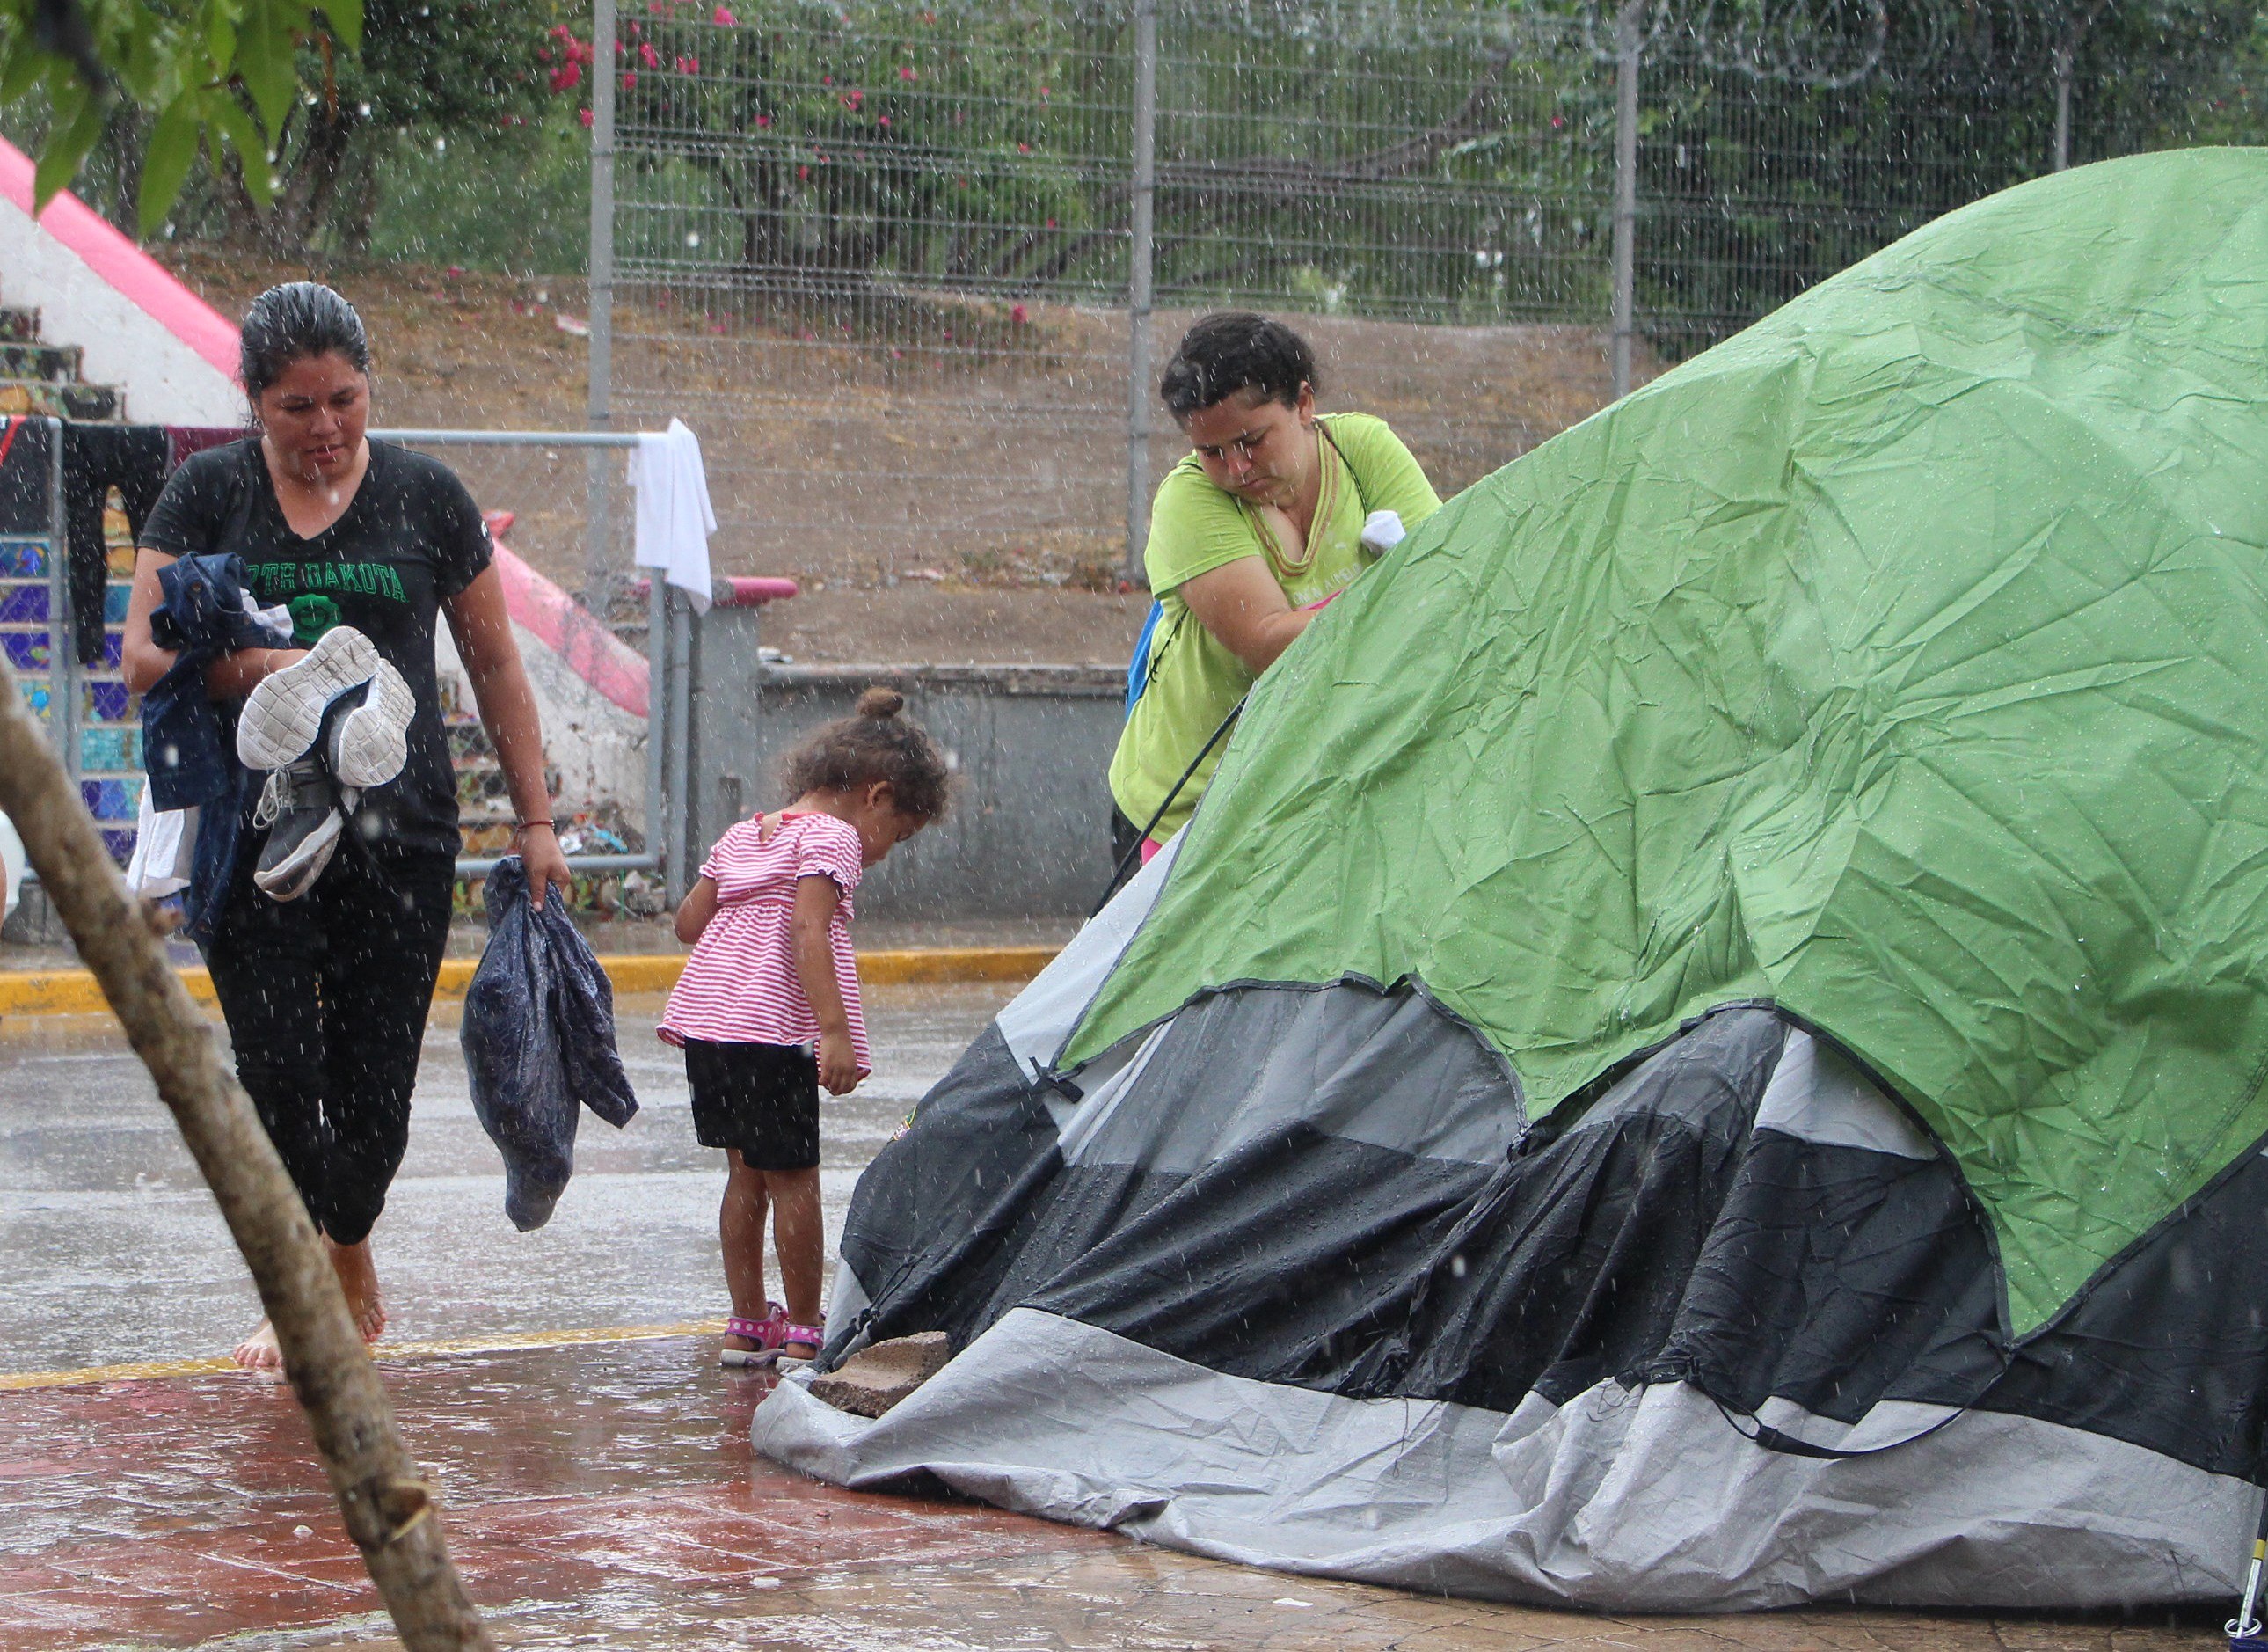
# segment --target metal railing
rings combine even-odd
[[[682,893],[688,743],[681,735],[690,714],[690,606],[657,576],[639,594],[626,514],[616,510],[619,455],[637,447],[637,433],[397,428],[373,429],[369,434],[408,446],[454,453],[455,465],[484,512],[507,511],[516,519],[507,539],[537,571],[564,585],[580,570],[585,610],[600,622],[623,619],[630,602],[643,611],[648,686],[642,769],[643,816],[634,825],[643,846],[626,852],[570,852],[568,865],[579,875],[659,871],[673,899]],[[46,442],[47,495],[42,531],[20,536],[45,542],[45,618],[35,625],[47,640],[45,682],[27,668],[27,692],[44,692],[43,719],[49,741],[73,782],[106,795],[141,781],[139,761],[132,756],[130,696],[123,711],[97,695],[107,684],[116,698],[115,667],[83,666],[77,651],[63,486],[63,420],[45,417],[26,421]],[[133,802],[128,795],[122,815],[103,815],[100,821],[122,858],[131,837]],[[556,486],[560,458],[587,455],[578,511],[574,490]],[[474,852],[457,859],[460,877],[484,877],[502,855]],[[107,740],[103,750],[125,754],[123,770],[107,758],[88,767],[87,741]],[[546,748],[556,759],[564,731],[549,729]],[[11,619],[11,634],[30,623]]]
[[[636,449],[639,436],[631,432],[510,431],[398,427],[371,430],[371,436],[423,449],[513,450],[547,454],[572,451],[587,454],[581,533],[557,521],[563,498],[554,488],[543,487],[540,498],[552,519],[545,544],[529,547],[539,572],[563,572],[567,547],[581,540],[584,607],[603,623],[616,612],[631,572],[627,543],[617,530],[615,496],[618,483],[606,455]],[[669,874],[674,799],[686,795],[687,778],[670,774],[666,762],[674,712],[681,730],[688,700],[685,648],[671,645],[683,631],[690,612],[658,577],[650,582],[646,601],[647,718],[645,736],[644,851],[627,853],[570,853],[570,869],[588,874],[651,870]],[[468,460],[460,468],[475,472],[467,480],[482,510],[511,510],[518,521],[536,500],[514,498],[508,474]],[[456,863],[460,877],[484,877],[502,856],[467,855]]]

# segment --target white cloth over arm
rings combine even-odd
[[[124,877],[130,893],[157,900],[187,889],[192,881],[195,847],[201,818],[201,808],[160,811],[153,808],[150,786],[144,783],[135,844]]]
[[[710,498],[698,439],[681,421],[674,417],[664,433],[641,433],[630,463],[629,476],[637,494],[634,561],[639,566],[662,570],[667,583],[684,590],[697,612],[711,605],[712,584],[708,540],[718,525]]]
[[[201,822],[200,808],[160,811],[156,808],[146,778],[140,797],[136,841],[124,877],[131,893],[158,900],[188,889],[193,880],[195,850]],[[243,611],[276,647],[290,645],[295,628],[288,606],[278,604],[262,609],[247,592],[240,595]]]

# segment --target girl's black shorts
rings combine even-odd
[[[738,1150],[750,1169],[786,1171],[815,1168],[819,1163],[819,1080],[815,1055],[806,1047],[751,1043],[716,1043],[688,1038],[683,1044],[696,1138],[703,1147]]]

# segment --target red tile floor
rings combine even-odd
[[[809,1648],[814,1652],[965,1652],[1008,1648],[1291,1648],[1578,1649],[1946,1648],[1948,1652],[2150,1652],[2214,1644],[2210,1624],[1815,1611],[1730,1619],[1616,1619],[1429,1598],[1224,1566],[969,1504],[840,1493],[757,1459],[746,1442],[748,1415],[770,1380],[718,1374],[710,1340],[678,1335],[387,1361],[384,1371],[415,1455],[441,1489],[453,1554],[503,1646]],[[230,1373],[0,1391],[0,1652],[107,1648],[359,1648],[392,1643],[388,1626],[337,1519],[289,1390]]]

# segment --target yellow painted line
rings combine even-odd
[[[194,1360],[136,1362],[71,1369],[0,1375],[0,1391],[13,1391],[220,1373],[238,1369],[232,1359],[218,1356]]]
[[[520,1351],[609,1343],[723,1334],[725,1320],[718,1319],[662,1324],[577,1328],[556,1331],[498,1334],[475,1338],[378,1344],[372,1352],[379,1361],[399,1361],[472,1353]]]
[[[1009,947],[924,948],[871,952],[858,958],[860,977],[868,985],[1022,980],[1035,975],[1059,950],[1053,945]],[[108,1004],[91,972],[82,970],[0,971],[0,1016],[107,1013]],[[665,992],[674,986],[684,965],[683,955],[608,955],[599,959],[618,993]],[[480,961],[471,958],[445,959],[436,985],[437,1002],[464,997]],[[209,972],[202,967],[187,967],[177,971],[194,1000],[209,1007],[215,1003]]]
[[[585,1328],[451,1339],[379,1344],[372,1351],[379,1362],[394,1363],[449,1356],[722,1334],[725,1322],[718,1319],[671,1324]],[[0,1374],[0,1393],[229,1373],[239,1369],[226,1355],[198,1359],[122,1363],[106,1366],[17,1374]]]

